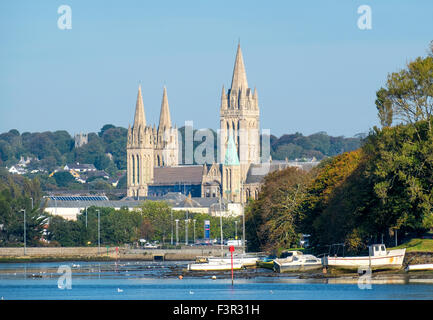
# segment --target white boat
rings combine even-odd
[[[323,259],[323,266],[329,266],[336,267],[346,269],[356,269],[362,267],[374,269],[378,269],[401,268],[404,258],[406,249],[386,250],[385,244],[375,244],[370,246],[369,247],[369,256],[351,256],[347,257],[329,256],[325,256]]]
[[[236,264],[240,264],[244,267],[256,266],[256,263],[259,259],[259,257],[246,255],[245,256],[241,255],[234,255],[233,259],[233,263]],[[208,257],[207,260],[210,263],[226,263],[231,264],[231,257]]]
[[[405,270],[406,271],[418,271],[433,270],[433,264],[417,264],[415,265],[408,265]]]
[[[308,254],[304,255],[301,251],[292,251],[290,255],[285,258],[279,259],[274,259],[274,270],[280,273],[284,272],[299,271],[303,271],[319,269],[322,267],[322,260],[318,258],[313,255]]]
[[[229,263],[214,261],[215,262],[195,263],[188,264],[188,270],[191,271],[224,271],[231,270],[232,268],[231,262]],[[238,263],[233,263],[233,270],[239,270],[243,268],[242,264]]]

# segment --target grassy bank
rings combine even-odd
[[[388,249],[401,249],[406,248],[406,252],[433,252],[433,239],[422,239],[414,238],[407,242],[400,245],[396,247],[390,248]]]

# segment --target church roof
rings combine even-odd
[[[235,63],[233,72],[231,88],[232,91],[241,89],[242,87],[245,91],[248,87],[248,84],[246,74],[240,43],[238,45]]]
[[[184,166],[162,167],[154,167],[154,181],[151,185],[165,185],[188,184],[201,184],[203,175],[203,165],[193,165],[189,166],[188,165]]]
[[[224,165],[239,165],[239,159],[237,153],[236,147],[232,135],[230,135],[229,138],[227,149],[225,154],[225,158]]]

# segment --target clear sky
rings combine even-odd
[[[172,121],[180,127],[187,120],[193,120],[195,128],[218,128],[221,87],[230,85],[237,43],[240,37],[249,85],[258,89],[262,128],[266,128],[276,135],[298,132],[309,134],[321,131],[349,137],[378,125],[374,102],[376,90],[385,84],[387,74],[403,68],[407,61],[426,54],[429,43],[433,38],[433,1],[364,0],[360,1],[278,1],[206,0],[188,1],[88,1],[80,0],[44,1],[10,1],[0,1],[0,133],[14,128],[22,132],[66,130],[72,134],[80,132],[97,132],[106,123],[127,127],[133,120],[138,83],[142,83],[144,105],[148,123],[158,123],[163,86],[167,86]],[[58,7],[64,3],[72,8],[72,30],[60,30],[57,25]],[[365,4],[372,8],[372,30],[360,30],[357,25],[359,6]]]

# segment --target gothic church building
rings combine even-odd
[[[253,174],[254,169],[259,169],[262,165],[260,159],[260,114],[257,90],[249,87],[241,48],[238,44],[232,78],[231,87],[226,91],[223,85],[221,97],[220,116],[219,163],[199,165],[181,165],[179,160],[179,136],[177,127],[172,125],[166,87],[164,87],[158,128],[147,125],[146,120],[141,89],[139,85],[133,126],[128,128],[127,147],[127,197],[135,199],[150,197],[160,197],[172,192],[179,192],[194,198],[223,198],[228,202],[236,203],[245,202],[250,198],[256,199],[265,173]],[[286,168],[289,163],[267,163],[269,169],[265,172]]]

